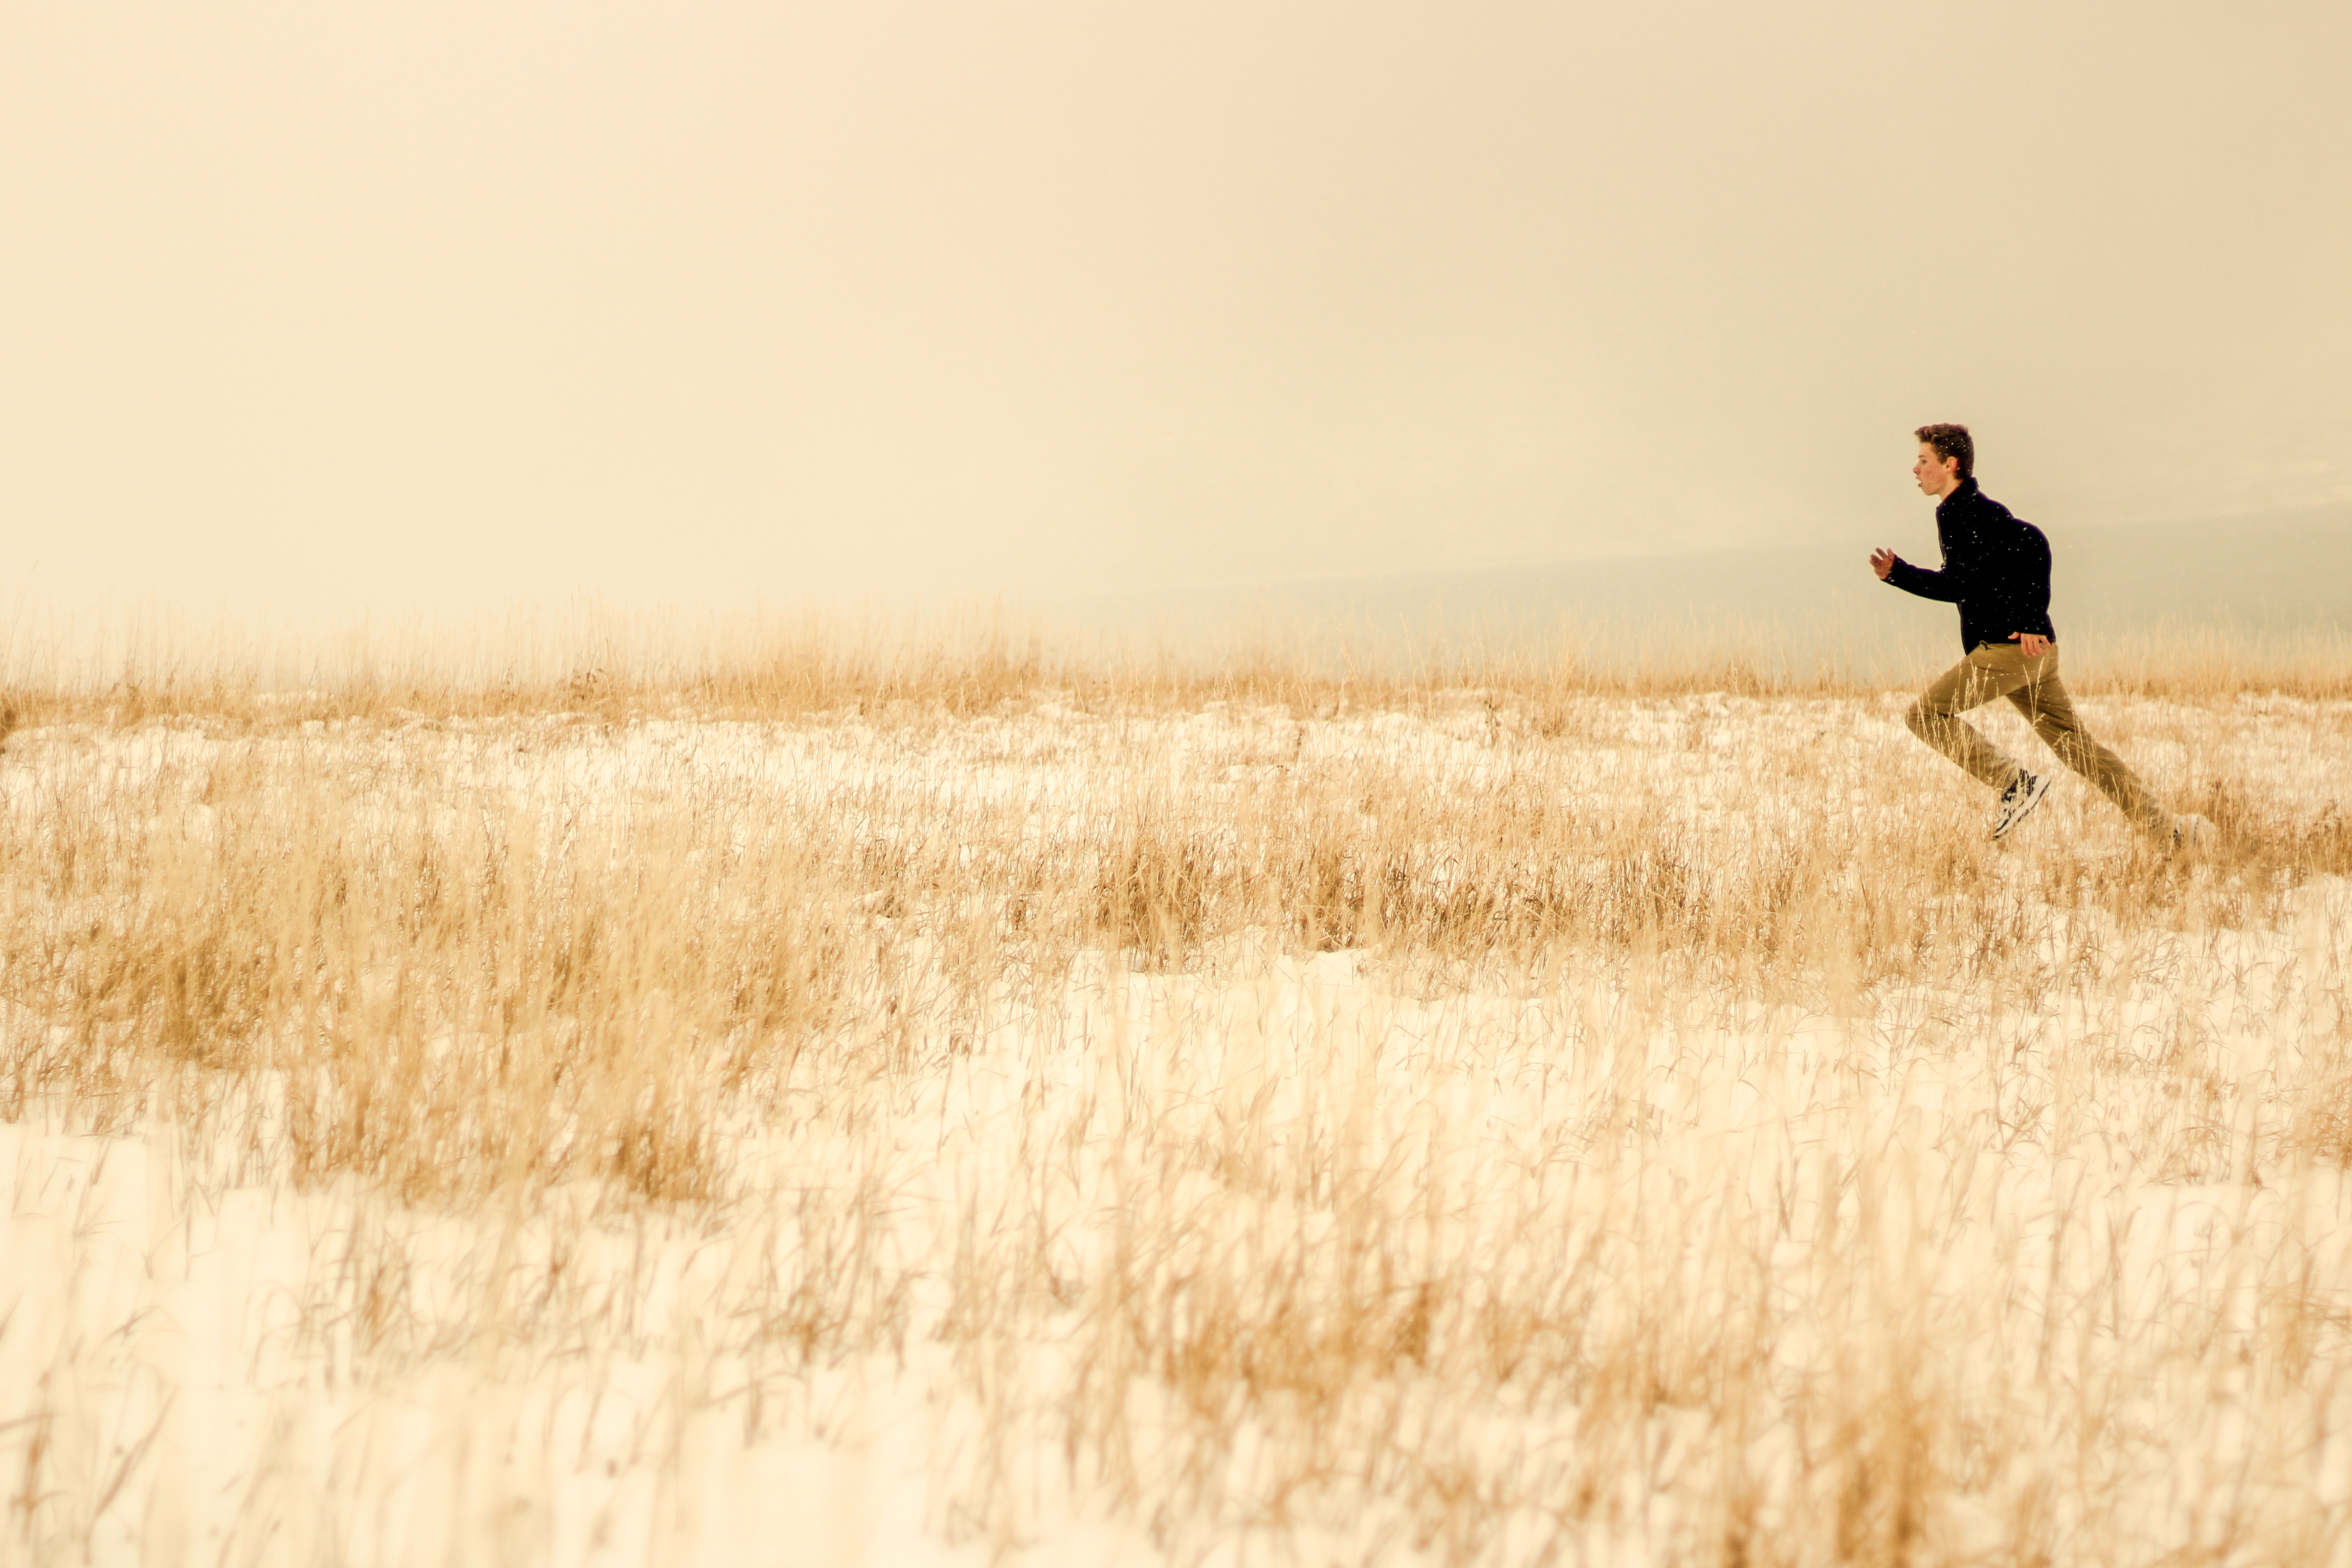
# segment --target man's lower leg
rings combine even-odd
[[[2042,737],[2062,761],[2093,786],[2145,831],[2161,835],[2170,831],[2174,819],[2140,779],[2116,753],[2075,727]]]
[[[2069,696],[2053,666],[2047,677],[2011,697],[2039,736],[2064,765],[2088,781],[2142,830],[2159,836],[2170,833],[2174,819],[2137,775],[2116,754],[2087,734],[2074,708]]]
[[[1906,715],[1906,724],[1916,737],[1984,784],[1996,789],[2005,789],[2026,771],[1954,712],[1943,710],[1923,699],[1914,704]]]

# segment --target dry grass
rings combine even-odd
[[[0,772],[0,1116],[16,1124],[9,1316],[0,1327],[0,1460],[18,1477],[0,1535],[21,1559],[725,1560],[753,1494],[835,1495],[756,1480],[763,1454],[835,1455],[919,1478],[917,1524],[1002,1558],[1093,1560],[1113,1543],[1175,1561],[2343,1562],[2350,1552],[2352,1017],[2346,1001],[2352,684],[2328,653],[2249,673],[2211,660],[2079,678],[2094,723],[2222,840],[2193,862],[2160,857],[2083,790],[2062,791],[2014,849],[1983,841],[1981,793],[1901,730],[1901,696],[1740,670],[1650,674],[1484,666],[1363,678],[1265,657],[1229,669],[1087,666],[988,637],[918,655],[807,644],[694,667],[571,664],[485,681],[355,664],[282,695],[248,672],[14,681]],[[800,1537],[882,1562],[905,1497]],[[215,1280],[200,1230],[247,1270]]]

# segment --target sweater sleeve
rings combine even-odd
[[[1996,539],[1984,576],[1983,591],[1975,597],[1971,607],[1987,634],[2002,640],[2024,632],[2051,634],[2047,612],[2050,596],[2050,553],[2044,536],[2029,525],[2018,521]]]
[[[1958,572],[1948,569],[1938,571],[1919,568],[1897,557],[1885,580],[1891,585],[1923,598],[1948,602],[1959,602],[1966,595],[1968,586]]]
[[[2045,538],[2038,529],[2022,525],[2019,543],[2015,599],[2020,632],[2049,632],[2048,607],[2051,596],[2051,552]]]

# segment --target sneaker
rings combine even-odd
[[[2021,773],[2004,791],[1999,802],[1999,815],[1991,835],[1996,841],[2001,840],[2042,801],[2051,787],[2049,776]]]
[[[2175,817],[2170,836],[2170,848],[2174,854],[2202,850],[2210,847],[2216,835],[2213,824],[2204,817],[2192,812]]]

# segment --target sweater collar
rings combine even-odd
[[[1961,482],[1959,486],[1940,498],[1937,510],[1939,517],[1960,503],[1973,498],[1979,493],[1976,479],[1971,476]]]

